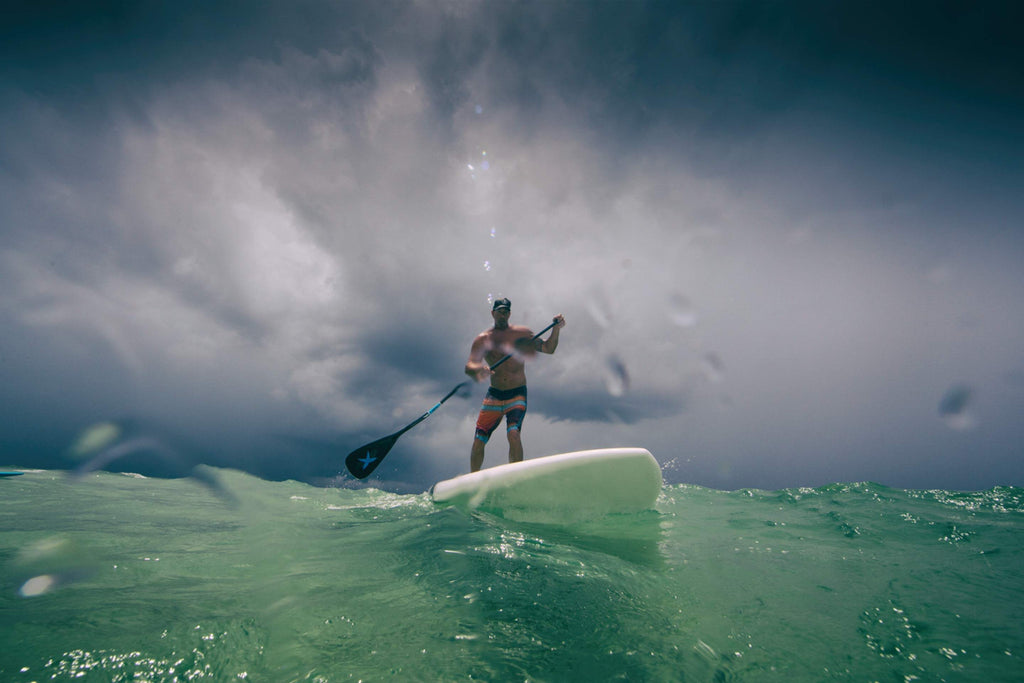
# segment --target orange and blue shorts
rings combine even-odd
[[[525,385],[514,389],[503,390],[490,387],[483,401],[476,425],[476,438],[486,443],[501,421],[503,417],[506,419],[507,431],[520,430],[527,410],[527,389]]]

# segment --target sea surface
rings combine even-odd
[[[899,490],[869,483],[839,484],[814,489],[721,491],[686,485],[666,486],[653,511],[580,523],[524,524],[433,504],[429,497],[264,481],[238,472],[218,470],[222,490],[191,479],[164,480],[104,472],[73,481],[64,472],[36,471],[0,481],[0,681],[582,681],[1018,681],[1024,679],[1024,489],[1004,488],[969,493]]]

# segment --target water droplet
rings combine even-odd
[[[697,324],[697,314],[695,309],[689,299],[683,295],[678,293],[672,293],[669,297],[669,316],[672,323],[680,327],[691,327]]]
[[[489,170],[489,162],[485,160],[485,161],[482,162],[481,167],[484,171]]]
[[[709,380],[716,383],[722,380],[724,373],[724,365],[718,355],[713,352],[709,352],[703,357],[705,373]]]
[[[475,113],[479,115],[483,113],[483,107],[480,105],[476,105],[475,108]]]
[[[612,305],[606,293],[602,291],[594,291],[586,298],[585,307],[590,316],[601,328],[609,328],[613,318]]]
[[[43,539],[21,549],[13,562],[15,572],[27,578],[17,591],[20,596],[29,598],[47,594],[67,585],[86,579],[95,572],[97,565],[89,549],[63,537],[55,536]]]
[[[951,388],[944,396],[939,404],[939,414],[949,428],[959,431],[965,431],[975,427],[976,421],[969,409],[972,402],[972,389],[965,385],[958,385]]]
[[[121,436],[121,429],[117,424],[110,422],[100,422],[91,426],[81,433],[71,449],[75,456],[82,457],[105,448]]]
[[[474,166],[471,164],[467,164],[467,168],[471,171],[475,170]]]
[[[490,231],[490,236],[491,238],[495,238],[496,236],[496,228],[494,227],[492,227]]]
[[[34,597],[42,595],[50,591],[56,585],[57,581],[52,575],[44,574],[32,578],[25,582],[19,590],[19,594],[23,597]]]
[[[616,397],[624,395],[629,387],[629,376],[625,365],[619,357],[613,354],[606,359],[605,370],[605,382],[606,388],[609,394]]]
[[[490,261],[489,260],[485,260],[483,266],[485,271],[491,271],[492,267],[492,265]]]

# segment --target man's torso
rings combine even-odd
[[[528,328],[520,326],[510,326],[504,330],[492,329],[484,333],[486,353],[484,359],[491,366],[509,354],[513,355],[495,370],[491,378],[491,386],[503,390],[525,386],[526,382],[525,367],[523,360],[522,351],[517,351],[515,345],[517,340],[527,340],[533,335]]]

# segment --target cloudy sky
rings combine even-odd
[[[531,408],[523,430],[528,456],[615,445],[647,446],[663,464],[666,480],[724,488],[774,488],[869,480],[900,487],[967,489],[1024,484],[1024,88],[1019,12],[1010,3],[756,2],[412,1],[16,3],[0,30],[0,463],[71,468],[76,436],[91,425],[117,419],[123,439],[156,440],[167,447],[119,459],[129,469],[166,471],[168,459],[235,467],[267,477],[343,483],[343,455],[412,421],[460,381],[471,338],[490,324],[489,299],[511,297],[514,322],[540,330],[558,312],[568,319],[557,354],[530,363]],[[381,488],[414,492],[465,470],[482,388],[477,385],[402,438],[370,483]],[[487,465],[505,460],[501,435],[488,447]]]

